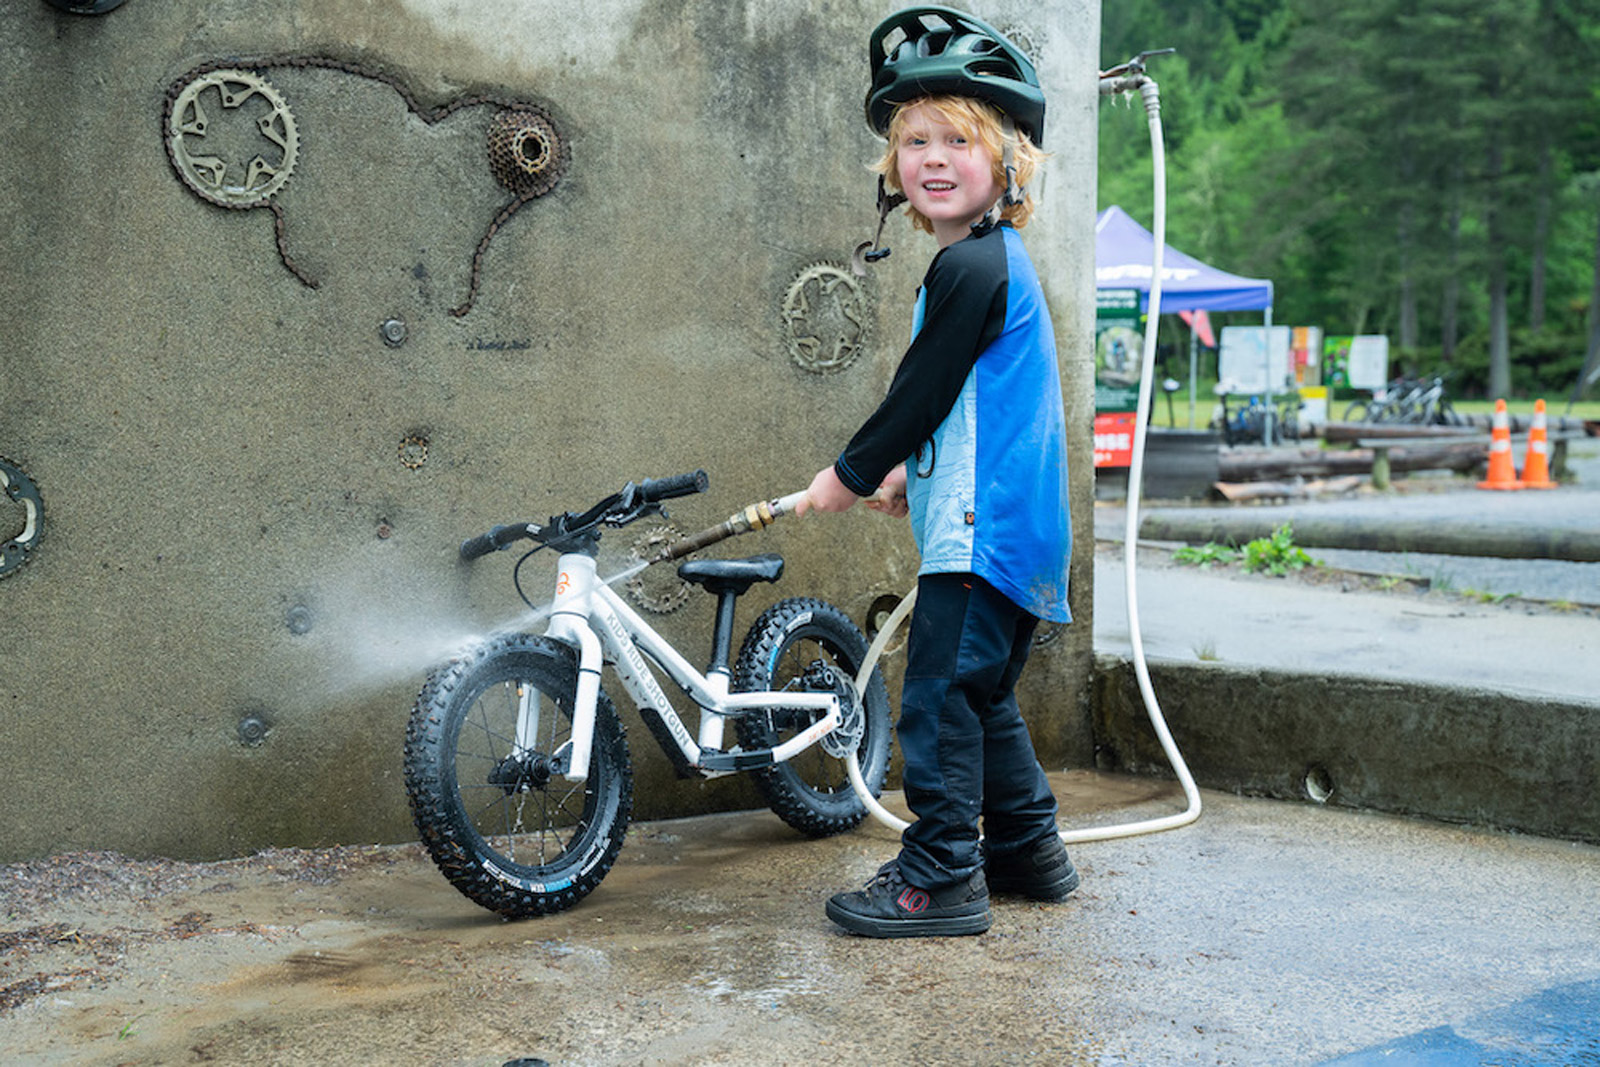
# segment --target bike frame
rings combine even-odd
[[[703,777],[715,777],[785,761],[818,741],[842,724],[842,712],[837,694],[812,692],[730,692],[731,675],[725,664],[714,664],[706,675],[698,671],[597,575],[595,558],[580,551],[560,556],[555,596],[545,636],[578,649],[579,665],[570,747],[565,760],[553,753],[568,781],[585,781],[590,760],[601,671],[608,661],[648,724],[653,720],[662,730],[652,728],[665,752],[669,736],[689,769]],[[821,719],[773,749],[731,752],[722,749],[726,718],[752,711],[789,710],[823,714]],[[646,655],[701,708],[697,736],[691,736],[651,670]],[[529,751],[537,734],[539,709],[525,689],[518,715],[517,753]]]

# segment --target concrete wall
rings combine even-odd
[[[0,27],[0,359],[0,451],[39,485],[45,536],[0,590],[0,801],[7,815],[0,862],[82,847],[205,858],[265,847],[410,838],[399,759],[408,707],[428,667],[452,645],[515,614],[506,554],[463,566],[454,547],[488,525],[585,505],[629,479],[707,468],[712,492],[672,508],[673,525],[692,532],[751,501],[802,487],[879,400],[906,338],[910,295],[933,246],[893,221],[894,258],[858,284],[868,336],[853,363],[823,374],[792,359],[785,295],[807,269],[842,261],[871,232],[874,141],[861,120],[867,31],[896,5],[862,0],[474,0],[132,0],[104,17],[68,16],[37,0],[9,0]],[[1090,364],[1096,0],[1040,5],[996,0],[979,12],[1037,49],[1052,108],[1042,213],[1027,235],[1045,276],[1063,355],[1076,493],[1075,624],[1040,648],[1025,697],[1048,765],[1087,760],[1090,662]],[[268,82],[299,135],[290,179],[260,207],[230,209],[205,200],[177,177],[163,107],[197,70],[238,56]],[[725,552],[783,551],[791,567],[776,593],[751,595],[743,622],[776,595],[822,594],[864,622],[874,599],[912,586],[916,556],[902,526],[860,509],[731,543]],[[542,107],[570,158],[554,187],[503,219],[484,248],[469,312],[475,250],[514,195],[490,173],[486,141],[499,108],[482,97]],[[756,802],[742,784],[676,783],[629,709],[642,817]],[[255,128],[213,105],[205,145],[240,163],[272,147]],[[711,608],[698,599],[661,618],[664,630],[700,660]],[[813,281],[800,331],[835,337],[854,328]],[[21,507],[0,501],[0,539],[21,529]],[[613,562],[647,530],[612,533]],[[551,569],[531,566],[532,596],[545,596]],[[404,342],[386,344],[380,324],[404,323]]]

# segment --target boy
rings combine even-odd
[[[860,891],[837,894],[827,904],[828,917],[852,933],[882,937],[977,934],[990,927],[989,887],[1044,900],[1064,899],[1079,879],[1055,830],[1056,804],[1012,694],[1039,618],[1068,622],[1067,571],[1070,547],[1064,425],[1052,329],[1039,283],[1014,227],[1025,224],[1033,208],[1024,188],[1039,160],[1045,104],[1032,65],[1010,42],[982,21],[946,8],[920,6],[889,17],[871,36],[874,85],[867,98],[868,122],[889,144],[876,168],[887,186],[908,199],[913,225],[934,235],[940,246],[917,297],[912,340],[883,401],[833,465],[815,475],[800,510],[843,511],[863,496],[874,509],[911,518],[921,560],[899,725],[906,799],[917,819],[902,835],[902,850]]]

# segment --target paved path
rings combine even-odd
[[[1167,552],[1145,547],[1138,555],[1136,603],[1147,658],[1213,662],[1469,686],[1532,696],[1546,695],[1600,704],[1600,616],[1593,609],[1531,612],[1513,603],[1486,604],[1458,595],[1406,591],[1376,592],[1338,581],[1310,586],[1297,580],[1244,574],[1238,566],[1206,570],[1172,563]],[[1119,549],[1101,552],[1095,561],[1095,650],[1125,656],[1131,648],[1124,565]]]

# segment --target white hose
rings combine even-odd
[[[1138,519],[1149,414],[1152,406],[1153,377],[1160,308],[1165,240],[1166,199],[1163,138],[1159,112],[1159,89],[1154,81],[1143,77],[1139,87],[1149,119],[1154,190],[1154,252],[1131,465],[1128,478],[1127,513],[1124,540],[1124,576],[1133,665],[1150,721],[1184,791],[1187,806],[1183,813],[1116,825],[1059,831],[1062,842],[1072,844],[1136,836],[1180,827],[1198,820],[1202,806],[1198,788],[1171,734],[1154,692],[1144,653],[1137,607],[1136,558]],[[858,692],[864,692],[879,658],[915,603],[916,592],[913,588],[890,615],[873,640],[855,680]],[[852,787],[874,818],[900,833],[910,824],[883,807],[865,784],[855,752],[847,756],[847,770]]]

